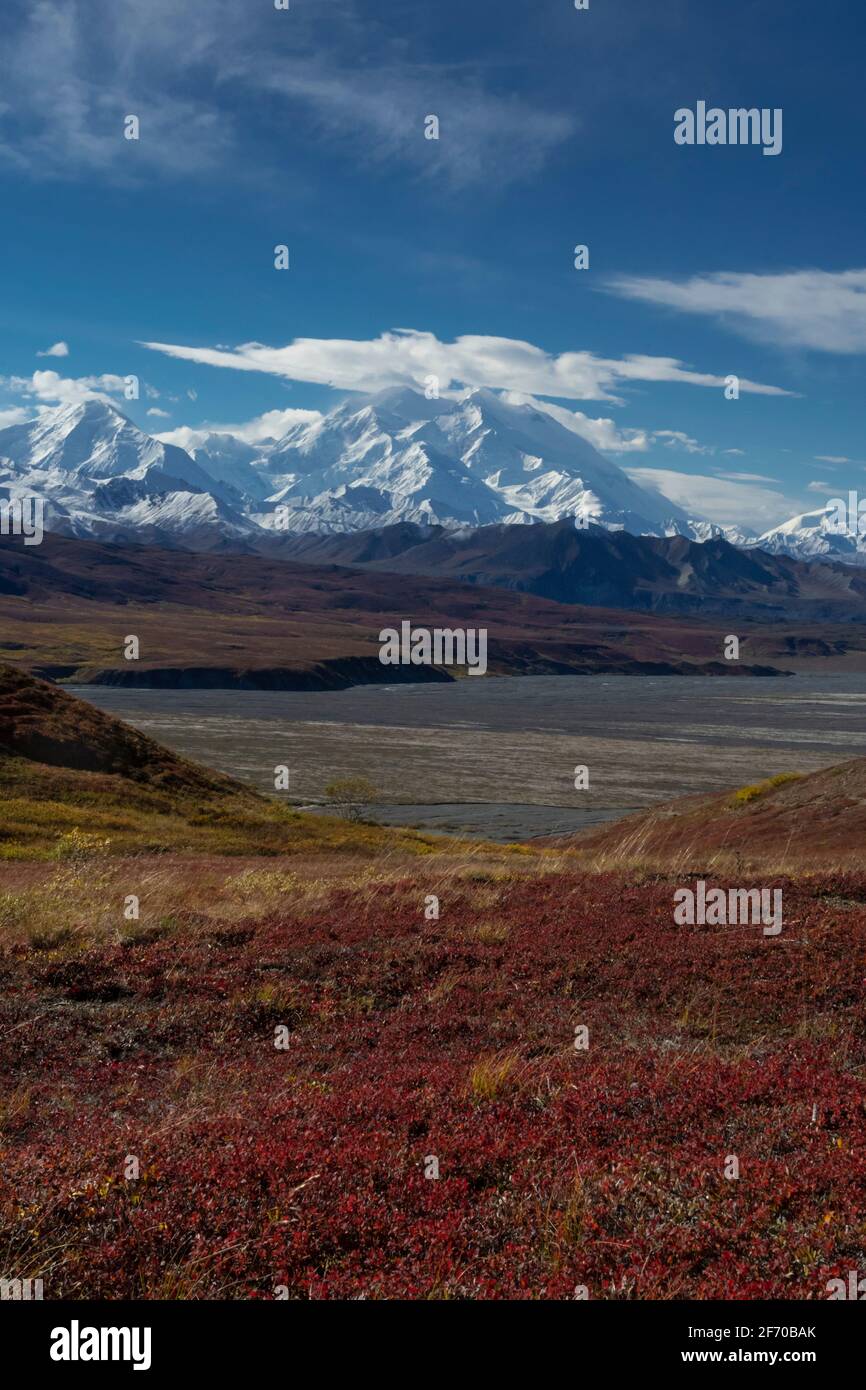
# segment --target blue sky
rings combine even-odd
[[[865,484],[861,402],[866,329],[863,172],[866,126],[860,94],[866,20],[843,0],[736,0],[719,7],[688,0],[595,0],[582,12],[569,0],[294,0],[281,12],[268,0],[6,0],[1,21],[0,178],[3,293],[0,299],[0,423],[94,390],[116,396],[119,378],[136,373],[143,396],[121,407],[151,433],[209,424],[247,426],[268,411],[322,410],[346,393],[441,372],[444,385],[482,384],[545,397],[579,413],[580,428],[628,469],[661,470],[665,489],[720,519],[762,526]],[[677,146],[673,112],[702,100],[711,106],[783,109],[783,152],[772,158],[754,146]],[[745,384],[737,401],[726,400],[721,383],[731,373]],[[289,246],[290,270],[274,270],[274,245]],[[574,270],[573,247],[589,245],[590,269]],[[126,115],[139,116],[140,140],[123,139]],[[439,117],[439,141],[424,140],[427,115]]]

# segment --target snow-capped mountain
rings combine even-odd
[[[187,447],[146,434],[110,403],[98,399],[42,412],[36,420],[0,431],[0,501],[21,495],[44,498],[46,529],[80,537],[209,548],[228,543],[272,547],[282,533],[331,534],[378,529],[406,522],[464,530],[496,524],[519,525],[574,517],[578,523],[660,537],[679,534],[700,542],[722,537],[734,544],[807,559],[833,559],[866,565],[866,539],[839,530],[835,509],[829,505],[793,519],[758,536],[747,529],[723,528],[688,514],[660,492],[639,484],[554,415],[533,404],[515,403],[489,390],[467,391],[457,398],[429,400],[413,389],[400,388],[345,402],[320,418],[295,424],[281,438],[252,444],[229,433],[183,430],[173,436]]]
[[[45,529],[69,535],[198,546],[226,537],[241,538],[253,529],[243,512],[244,500],[239,491],[204,470],[185,450],[146,435],[113,406],[98,399],[43,412],[36,420],[0,431],[0,500],[31,495],[45,501]]]
[[[36,420],[0,431],[0,498],[31,494],[45,499],[47,529],[73,535],[202,546],[246,539],[252,544],[280,532],[342,532],[412,522],[469,528],[496,523],[522,524],[568,517],[634,533],[695,535],[710,524],[690,517],[662,494],[638,484],[557,419],[530,405],[514,404],[485,389],[467,392],[460,398],[430,401],[408,387],[344,403],[319,419],[294,425],[282,438],[253,445],[230,434],[183,431],[186,448],[147,435],[110,403],[99,399],[42,412]]]
[[[181,446],[210,478],[222,484],[250,503],[264,503],[274,490],[267,471],[267,447],[255,446],[229,433],[185,429],[177,432]]]
[[[377,527],[403,521],[464,526],[557,520],[570,514],[586,522],[654,534],[689,532],[690,518],[669,499],[632,481],[619,467],[599,454],[591,444],[549,415],[529,405],[511,403],[485,389],[465,393],[462,398],[429,400],[414,390],[399,387],[361,402],[346,402],[318,421],[297,425],[268,451],[266,468],[276,486],[269,505],[282,507],[288,531],[337,531]],[[255,518],[264,526],[278,524],[278,518],[263,512]]]
[[[18,467],[43,476],[49,484],[64,478],[76,480],[82,485],[122,476],[142,480],[152,477],[188,485],[194,490],[209,490],[213,481],[182,449],[161,442],[143,433],[116,408],[100,400],[88,400],[80,404],[65,406],[45,412],[34,421],[9,427],[0,432],[0,453]]]
[[[761,535],[754,544],[764,551],[775,554],[785,554],[799,559],[840,561],[854,565],[866,566],[866,534],[859,534],[857,517],[840,517],[840,509],[829,503],[824,506],[797,516]]]

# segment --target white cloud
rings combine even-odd
[[[824,462],[833,465],[842,465],[865,466],[862,460],[860,461],[854,460],[846,456],[825,456],[819,455],[814,457],[816,461]]]
[[[656,441],[669,448],[681,448],[690,453],[709,454],[715,452],[712,446],[703,446],[683,432],[671,430],[650,430],[643,428],[619,428],[611,418],[594,418],[524,393],[511,391],[502,393],[506,399],[517,404],[528,404],[551,415],[562,424],[590,442],[600,451],[621,454],[631,452],[646,452]]]
[[[155,434],[154,438],[165,444],[174,445],[189,452],[201,446],[210,432],[207,428],[198,429],[186,426],[180,426],[173,429]],[[218,432],[232,433],[235,431],[223,430]]]
[[[807,491],[811,492],[822,493],[825,497],[829,493],[833,491],[833,485],[823,481],[810,481],[807,485]]]
[[[0,159],[16,171],[58,178],[98,175],[128,182],[158,171],[183,177],[213,171],[233,143],[232,116],[211,97],[178,95],[182,68],[206,64],[208,45],[217,51],[223,30],[217,16],[221,0],[212,0],[204,12],[190,6],[188,22],[172,13],[180,8],[166,0],[149,0],[146,19],[138,0],[42,0],[37,4],[7,11],[4,33],[4,101],[14,118],[0,134]],[[141,139],[133,142],[122,138],[125,114],[140,116]],[[44,94],[47,73],[51,83],[50,101]]]
[[[32,418],[32,411],[26,409],[21,407],[10,407],[6,408],[0,408],[0,429],[4,429],[11,426],[23,423]]]
[[[656,488],[686,510],[706,517],[720,526],[735,526],[743,530],[744,522],[757,531],[763,531],[788,519],[803,508],[777,491],[749,483],[708,476],[684,474],[671,470],[642,467],[630,468],[625,470],[639,484]]]
[[[772,477],[755,473],[741,472],[728,472],[717,470],[715,474],[717,477],[734,481],[739,481],[757,483],[777,484],[778,480]]]
[[[157,407],[152,407],[147,410],[147,416],[152,417],[166,419],[170,419],[170,412],[169,412]]]
[[[295,381],[323,384],[342,390],[372,392],[398,385],[423,386],[428,375],[437,377],[440,391],[461,385],[482,386],[569,399],[621,400],[612,389],[630,382],[677,382],[723,389],[725,378],[691,371],[677,359],[631,354],[619,359],[606,359],[586,351],[568,351],[555,356],[523,340],[467,334],[445,344],[429,332],[398,328],[372,340],[300,338],[280,349],[253,342],[231,349],[187,346],[157,342],[141,344],[171,357],[219,367],[272,374]],[[792,393],[741,378],[740,391],[779,397]]]
[[[37,350],[36,357],[58,357],[60,358],[69,356],[69,348],[67,343],[63,341],[58,341],[42,352]]]
[[[247,422],[239,424],[205,424],[197,428],[182,426],[170,431],[162,432],[154,437],[164,443],[173,444],[188,450],[201,446],[209,433],[223,433],[232,435],[250,444],[281,438],[292,425],[310,423],[322,418],[319,411],[300,409],[275,410],[267,412]]]
[[[336,62],[320,49],[299,60],[283,54],[277,64],[258,59],[253,73],[245,72],[255,86],[294,105],[304,107],[327,139],[347,146],[363,164],[404,163],[428,178],[460,188],[494,179],[500,186],[526,178],[544,165],[552,150],[574,134],[577,124],[572,114],[543,110],[513,93],[501,96],[442,68],[433,75],[429,67],[414,66],[403,52],[363,64]],[[440,139],[424,139],[425,118],[432,113],[440,120]]]
[[[683,312],[716,317],[737,331],[784,347],[797,346],[838,353],[860,353],[866,351],[866,269],[832,272],[813,269],[772,274],[722,272],[697,275],[681,282],[663,278],[618,276],[610,280],[605,288],[620,296],[666,307]]]
[[[75,404],[88,399],[107,399],[124,391],[125,378],[110,374],[77,378],[63,378],[55,370],[38,370],[29,377],[12,376],[0,379],[7,388],[17,393],[46,405]]]
[[[680,448],[689,454],[704,454],[713,453],[714,449],[710,446],[703,446],[682,431],[666,430],[654,431],[654,438],[661,441],[668,448]]]
[[[591,443],[599,451],[619,453],[644,451],[649,447],[650,439],[647,431],[640,429],[620,429],[611,418],[595,418],[525,393],[516,391],[504,391],[503,398],[512,403],[529,405],[550,415],[560,423]]]

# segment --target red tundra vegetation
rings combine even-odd
[[[142,860],[61,870],[66,882],[30,881],[30,894],[63,893],[70,925],[56,935],[11,930],[2,946],[0,1249],[10,1270],[43,1279],[47,1298],[571,1298],[583,1286],[591,1298],[825,1298],[827,1279],[863,1264],[866,1228],[864,1067],[866,1063],[866,875],[831,883],[782,881],[785,930],[771,940],[757,927],[674,927],[671,881],[574,872],[552,859],[501,865],[441,860],[386,877],[362,871],[323,883],[283,860],[258,868],[224,864],[204,881],[174,862],[148,874],[140,923],[106,932],[99,913],[134,887]],[[429,894],[440,897],[439,920],[423,915]],[[164,914],[167,877],[180,908]],[[735,1155],[740,1177],[724,1176]]]

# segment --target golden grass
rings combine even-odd
[[[580,1243],[583,1237],[587,1213],[587,1195],[579,1172],[576,1172],[571,1186],[557,1223],[557,1234],[561,1245],[572,1246]]]
[[[475,925],[470,929],[470,934],[473,939],[483,944],[502,944],[508,939],[511,933],[511,928],[508,923],[495,922],[482,922]]]
[[[295,848],[278,855],[257,855],[117,853],[77,837],[74,855],[43,855],[0,864],[0,934],[5,943],[19,943],[64,957],[108,941],[126,944],[192,931],[217,929],[283,910],[300,920],[319,912],[336,892],[347,894],[359,919],[376,910],[381,892],[388,892],[389,907],[415,914],[421,929],[458,931],[459,935],[493,943],[504,941],[509,932],[487,914],[501,905],[511,883],[548,864],[549,853],[522,858],[519,874],[505,874],[497,888],[485,880],[496,870],[498,846],[465,845],[442,838],[435,854],[418,854],[413,838],[387,836],[383,850],[372,857],[362,842],[343,854],[335,854],[326,839],[311,851]],[[440,897],[442,921],[428,921],[423,915],[428,895]],[[467,857],[486,866],[481,884],[465,878]],[[130,915],[132,897],[138,898],[138,916]],[[475,912],[480,918],[476,925],[465,925]],[[453,908],[458,928],[448,922]],[[483,895],[483,909],[474,899]]]
[[[489,1102],[497,1099],[514,1084],[517,1059],[514,1054],[507,1053],[479,1058],[473,1065],[470,1073],[468,1087],[470,1096],[477,1102]]]
[[[147,788],[121,776],[75,772],[5,757],[0,760],[0,860],[41,861],[173,852],[195,855],[359,854],[377,859],[395,850],[419,857],[438,853],[441,848],[458,842],[413,831],[296,812],[275,799],[243,793],[193,797]]]

